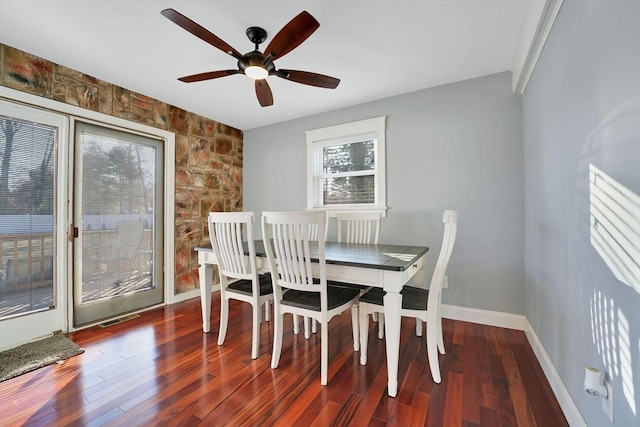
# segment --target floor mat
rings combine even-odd
[[[79,346],[68,338],[61,334],[55,334],[55,335],[0,352],[0,382],[20,375],[79,354],[83,353],[84,349]]]

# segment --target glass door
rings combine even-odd
[[[65,279],[67,260],[66,248],[65,187],[56,181],[66,154],[64,142],[67,136],[67,119],[63,116],[0,100],[0,349],[6,349],[48,335],[57,330],[66,331]]]
[[[164,299],[162,254],[163,242],[162,224],[163,200],[163,146],[161,141],[141,135],[76,121],[75,131],[74,222],[73,226],[74,242],[73,326],[85,325],[162,303]]]

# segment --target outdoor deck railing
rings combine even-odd
[[[0,283],[4,288],[8,285],[23,283],[29,283],[33,285],[47,283],[51,283],[53,278],[54,238],[50,232],[40,234],[28,234],[0,235]],[[83,235],[84,250],[83,263],[86,263],[89,271],[94,270],[89,264],[99,263],[106,255],[116,234],[116,230],[84,230]],[[139,249],[149,251],[152,247],[152,236],[151,229],[145,229]]]
[[[5,235],[0,236],[0,271],[2,271],[2,275],[0,275],[0,284],[9,284],[26,281],[36,282],[34,283],[45,282],[52,279],[53,269],[53,237],[51,233],[45,233],[41,234],[27,234]]]

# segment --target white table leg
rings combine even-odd
[[[210,333],[211,296],[212,290],[212,273],[213,269],[211,264],[207,264],[199,255],[199,280],[201,303],[203,326],[203,333]]]
[[[401,311],[402,296],[397,292],[388,291],[384,297],[384,307],[385,329],[388,375],[388,395],[396,398],[398,386],[398,380],[397,382],[398,373],[400,337]]]

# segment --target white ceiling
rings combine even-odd
[[[320,0],[314,1],[250,0],[0,0],[0,42],[129,89],[244,130],[422,89],[512,69],[530,0]],[[208,71],[237,68],[235,60],[166,19],[159,12],[166,8],[173,8],[212,32],[242,53],[254,50],[244,32],[248,26],[262,26],[270,35],[262,49],[285,24],[302,10],[306,10],[319,21],[321,27],[300,46],[275,62],[277,67],[316,72],[341,79],[340,85],[334,90],[306,86],[273,76],[268,78],[274,97],[274,106],[262,108],[256,98],[252,80],[242,74],[196,83],[177,82],[178,77]]]

